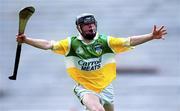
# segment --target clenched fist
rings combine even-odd
[[[16,41],[20,43],[24,43],[26,38],[26,35],[24,34],[18,34],[20,35],[16,35]]]

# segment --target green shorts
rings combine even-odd
[[[100,101],[100,102],[102,105],[109,104],[113,104],[114,100],[114,93],[112,84],[111,84],[104,89],[99,93],[97,93],[93,91],[86,89],[82,86],[78,84],[78,86],[77,84],[74,88],[74,92],[75,94],[83,105],[82,99],[83,101],[83,96],[86,94],[90,93],[95,95],[99,97]]]

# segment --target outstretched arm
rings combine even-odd
[[[164,39],[164,35],[168,34],[167,33],[166,29],[163,27],[165,26],[161,26],[158,30],[155,24],[154,27],[151,33],[143,35],[135,36],[130,37],[130,44],[131,46],[135,46],[149,41],[155,39]]]
[[[16,37],[17,42],[21,43],[25,43],[38,48],[46,50],[51,49],[52,49],[53,45],[52,45],[51,41],[49,41],[41,39],[34,39],[26,37],[24,34],[20,34],[22,35],[17,35],[17,39]]]

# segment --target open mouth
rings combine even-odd
[[[88,34],[95,34],[97,32],[95,30],[91,29],[92,30],[88,30],[87,33]]]

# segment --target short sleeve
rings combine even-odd
[[[70,46],[70,42],[69,38],[66,38],[66,39],[58,41],[52,41],[53,47],[52,46],[52,51],[58,54],[67,55],[68,51],[69,53]]]
[[[117,38],[110,36],[108,38],[108,43],[109,47],[113,50],[114,53],[119,53],[127,51],[132,49],[135,47],[130,46],[130,38]]]

